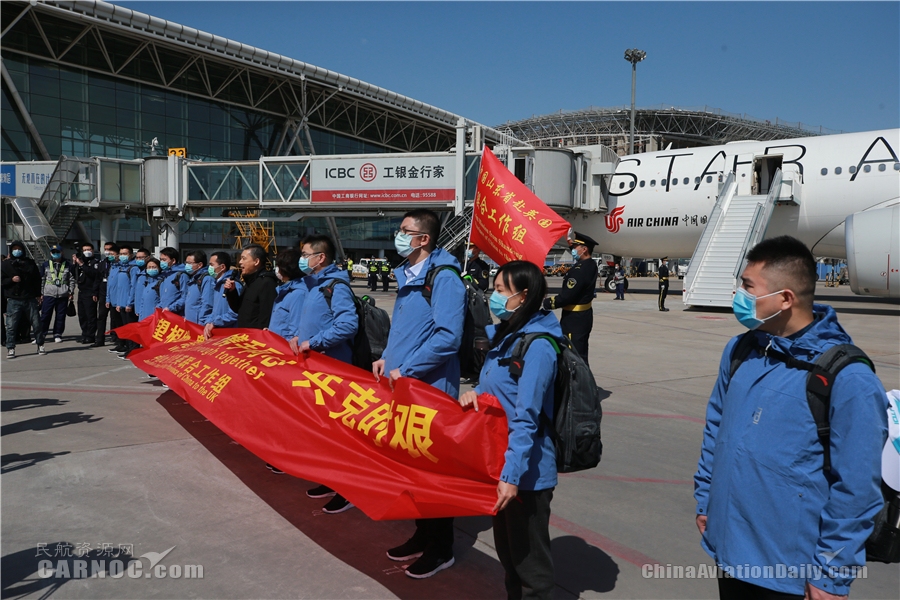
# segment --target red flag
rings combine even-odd
[[[147,319],[115,329],[118,337],[138,341],[145,346],[128,356],[137,367],[156,376],[230,437],[265,461],[293,475],[332,487],[374,520],[403,519],[491,514],[507,445],[507,417],[496,398],[483,393],[479,398],[479,412],[465,410],[453,399],[432,386],[406,377],[398,380],[392,392],[385,376],[377,383],[371,373],[314,352],[294,356],[286,340],[268,331],[248,329],[216,329],[216,336],[204,342],[202,328],[174,314],[158,310]]]
[[[537,197],[485,147],[479,172],[471,234],[471,242],[500,265],[513,260],[526,260],[543,268],[549,249],[570,230],[570,225]]]

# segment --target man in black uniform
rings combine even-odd
[[[379,268],[378,264],[373,257],[369,259],[368,268],[368,287],[370,291],[377,291],[377,287],[378,279]]]
[[[107,329],[107,320],[111,309],[106,305],[107,285],[111,267],[118,258],[119,247],[114,242],[106,242],[104,245],[104,253],[101,259],[100,269],[101,271],[101,278],[98,289],[98,304],[96,330],[95,340],[91,347],[101,347],[105,346],[106,333]]]
[[[81,330],[81,335],[78,340],[81,344],[94,344],[96,340],[97,320],[97,308],[99,297],[100,284],[103,277],[103,268],[102,259],[94,254],[94,246],[89,242],[84,242],[81,246],[81,252],[73,255],[71,260],[76,267],[76,280],[78,288],[78,302],[77,313]]]
[[[383,291],[389,291],[389,277],[391,269],[390,265],[386,259],[381,262],[380,268],[381,274],[381,279],[383,287]]]
[[[658,307],[660,311],[667,312],[670,310],[665,307],[665,302],[667,295],[669,285],[668,281],[669,275],[669,270],[666,264],[668,257],[664,257],[660,259],[660,265],[657,272],[659,288]]]
[[[486,291],[489,286],[490,267],[485,261],[480,258],[480,249],[473,244],[469,244],[466,254],[466,273],[471,279],[474,285],[482,291]]]
[[[573,238],[568,241],[576,264],[567,273],[563,281],[561,293],[554,297],[549,297],[544,300],[544,308],[550,310],[562,308],[560,323],[564,335],[569,338],[573,346],[588,364],[588,343],[593,324],[592,300],[595,296],[596,282],[598,275],[597,263],[590,256],[596,244],[594,239],[574,231]]]

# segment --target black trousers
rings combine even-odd
[[[508,600],[533,599],[552,599],[554,587],[554,573],[549,530],[550,508],[553,492],[553,488],[539,491],[519,491],[518,496],[493,518],[493,533],[498,557],[505,571],[505,583]]]
[[[453,543],[454,539],[453,522],[453,517],[446,518],[422,519],[415,519],[416,527],[416,531],[413,538],[420,542],[424,543],[426,551],[433,550],[437,552],[444,558],[448,559],[453,556]]]
[[[81,336],[83,341],[94,341],[97,328],[97,308],[98,302],[94,301],[91,291],[83,291],[79,290],[77,306],[77,311],[80,327],[81,325]]]
[[[388,274],[381,274],[381,279],[383,287],[383,291],[389,291],[389,278]]]
[[[564,335],[569,338],[574,348],[584,360],[586,364],[589,364],[588,357],[588,352],[589,340],[593,325],[593,308],[583,311],[569,311],[563,310],[560,320],[560,324]]]
[[[107,330],[107,319],[112,309],[106,307],[105,298],[105,290],[101,290],[97,310],[96,336],[95,340],[97,343],[104,344]]]
[[[719,596],[721,600],[803,600],[804,594],[797,595],[768,589],[739,579],[720,577],[718,580]]]
[[[372,291],[377,291],[378,278],[378,274],[368,274],[368,288]]]
[[[659,281],[659,289],[658,308],[661,310],[665,308],[665,302],[669,288],[669,284],[667,280],[665,281]]]

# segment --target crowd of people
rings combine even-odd
[[[832,443],[824,450],[806,404],[806,373],[796,364],[813,361],[832,345],[850,342],[830,307],[814,304],[815,260],[802,242],[786,237],[763,241],[750,252],[734,308],[737,317],[758,343],[736,367],[732,353],[741,335],[727,345],[709,405],[695,485],[696,519],[704,548],[720,566],[800,564],[864,565],[865,542],[881,503],[879,458],[886,434],[887,399],[878,378],[862,363],[847,367],[831,393]],[[460,395],[460,349],[468,299],[461,272],[483,291],[489,288],[488,267],[470,247],[465,266],[437,244],[441,226],[436,213],[420,208],[404,215],[394,245],[405,262],[395,272],[398,288],[386,349],[371,365],[375,378],[415,378],[446,393],[467,410],[477,410],[480,392],[497,396],[508,416],[509,440],[497,489],[493,533],[509,598],[552,598],[554,583],[550,538],[550,506],[558,479],[555,444],[542,416],[553,418],[558,350],[552,341],[566,338],[586,361],[598,267],[590,257],[596,242],[577,232],[568,240],[576,261],[557,296],[549,296],[543,270],[528,261],[512,261],[498,268],[488,304],[498,324],[487,327],[490,346],[476,388]],[[155,258],[145,249],[107,243],[98,257],[89,242],[67,263],[57,246],[41,269],[25,255],[23,243],[13,242],[2,268],[8,355],[13,358],[20,321],[29,319],[41,355],[52,315],[56,313],[55,340],[63,333],[66,311],[77,283],[80,343],[103,347],[108,313],[114,350],[123,360],[135,345],[115,336],[115,329],[162,308],[203,326],[207,340],[235,327],[267,329],[283,337],[295,353],[316,351],[350,364],[359,323],[347,272],[335,264],[335,242],[317,233],[304,238],[299,247],[280,251],[270,272],[265,248],[253,244],[242,249],[237,278],[228,253],[188,252],[182,264],[175,248],[163,248]],[[719,579],[722,598],[837,598],[847,594],[852,578],[843,573],[818,579],[757,577],[754,570]],[[454,518],[418,519],[413,537],[387,551],[387,559],[411,562],[405,575],[422,580],[454,565]],[[312,498],[329,498],[322,511],[337,515],[353,505],[334,490],[320,484],[306,492]],[[507,368],[520,335],[542,333],[527,349],[521,374],[514,377]],[[823,451],[829,455],[827,473],[821,465]],[[428,295],[424,283],[436,268]],[[552,310],[564,309],[560,320]]]

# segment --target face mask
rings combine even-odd
[[[129,257],[126,255],[119,255],[118,259],[120,263],[121,263],[125,264],[129,262]]]
[[[407,234],[402,232],[397,234],[394,241],[396,250],[401,257],[405,258],[409,256],[414,250],[418,249],[411,246],[412,237],[418,237],[425,234]]]
[[[136,259],[135,262],[136,265],[141,267],[144,266],[146,262],[145,259]]]
[[[90,258],[93,256],[93,252],[91,251],[84,251],[83,254],[85,258]]]
[[[196,263],[191,264],[187,263],[184,263],[183,268],[186,273],[190,274],[194,272],[195,272],[195,270],[194,266]]]
[[[23,253],[23,251],[18,249],[12,251],[12,256],[18,258],[18,257],[22,257]]]
[[[274,271],[276,278],[281,279],[280,272],[280,270],[278,266],[275,266]]]
[[[162,271],[163,270],[166,270],[170,268],[170,263],[168,262],[163,261],[160,263]]]
[[[62,255],[59,253],[51,253],[51,258],[55,260],[57,260],[61,259]]]
[[[147,269],[146,271],[147,275],[153,277],[158,275],[160,270],[156,269]]]
[[[739,288],[736,293],[733,299],[733,307],[734,315],[741,324],[751,330],[755,330],[767,321],[773,318],[782,312],[781,310],[764,319],[758,319],[756,312],[756,303],[758,299],[775,295],[784,292],[782,290],[759,297],[753,295],[743,288]]]
[[[208,267],[208,273],[209,275],[214,277],[216,276],[215,267],[211,265],[209,266]]]
[[[474,254],[471,250],[467,250],[466,253],[466,258],[470,260],[473,259]]]
[[[574,259],[577,260],[580,258],[579,255],[578,251],[576,248],[572,248],[571,251],[571,253]]]
[[[107,254],[106,257],[108,261],[115,261],[117,257],[115,254]]]
[[[502,320],[508,320],[518,308],[509,311],[506,307],[508,300],[522,292],[519,292],[510,296],[505,296],[497,291],[495,290],[492,294],[489,300],[489,306],[492,313]]]

